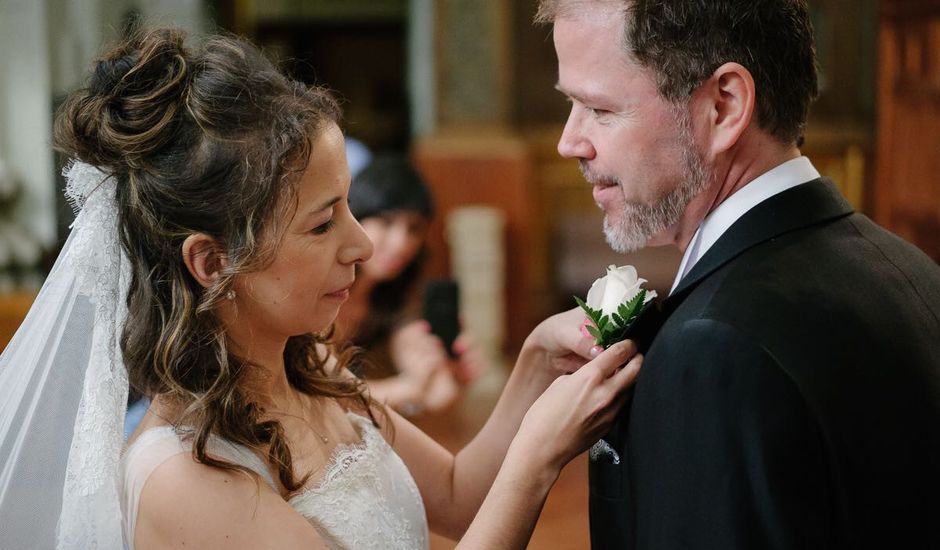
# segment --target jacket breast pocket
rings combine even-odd
[[[591,496],[607,499],[620,499],[624,498],[625,453],[619,451],[605,439],[601,439],[589,450],[589,484]]]

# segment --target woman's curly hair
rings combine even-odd
[[[236,37],[215,36],[190,50],[184,32],[174,29],[144,30],[99,58],[88,86],[71,94],[55,118],[56,148],[70,156],[96,166],[116,178],[121,241],[133,269],[127,301],[128,311],[121,339],[123,356],[133,388],[145,395],[166,397],[184,412],[175,424],[192,429],[194,458],[201,463],[225,469],[248,470],[206,454],[210,435],[265,451],[286,490],[297,491],[307,479],[293,473],[291,453],[280,422],[266,418],[264,408],[246,391],[255,366],[233,353],[214,310],[231,287],[234,275],[263,268],[273,257],[286,222],[296,207],[296,183],[307,164],[317,134],[340,119],[338,103],[323,88],[309,87],[286,78],[250,44]],[[356,400],[372,410],[362,382],[325,369],[327,336],[308,334],[290,338],[283,353],[289,383],[298,390],[310,395]],[[182,260],[182,241],[195,232],[209,235],[218,242],[229,262],[216,283],[205,289],[192,276]],[[354,349],[339,355],[341,366],[354,360]]]

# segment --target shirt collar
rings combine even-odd
[[[717,240],[743,215],[757,205],[771,197],[798,185],[817,179],[821,176],[807,157],[802,156],[783,163],[756,178],[728,197],[704,218],[685,251],[670,293],[675,290],[682,279]]]

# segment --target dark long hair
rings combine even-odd
[[[351,212],[359,220],[375,217],[398,211],[415,212],[428,221],[433,217],[434,208],[431,194],[423,178],[405,156],[388,153],[377,155],[371,163],[354,178],[350,187],[349,200]],[[424,245],[415,257],[395,279],[378,283],[369,295],[369,313],[360,325],[351,340],[356,346],[371,348],[386,338],[401,319],[406,302],[419,278],[427,252]]]
[[[145,30],[99,58],[88,87],[72,93],[56,116],[55,141],[59,150],[110,173],[117,181],[116,197],[122,244],[133,269],[127,301],[128,311],[120,343],[132,386],[144,395],[165,397],[184,411],[176,426],[193,428],[193,456],[198,462],[225,469],[246,469],[205,454],[210,434],[266,451],[284,487],[293,492],[305,482],[293,474],[291,454],[280,422],[263,419],[265,412],[245,388],[257,368],[231,351],[224,328],[214,312],[237,274],[263,268],[272,259],[286,223],[296,206],[296,181],[306,166],[317,134],[340,119],[340,110],[329,92],[286,79],[251,44],[234,37],[211,37],[194,49],[186,48],[184,32],[173,29]],[[310,334],[290,338],[283,353],[288,381],[298,390],[311,395],[356,399],[367,405],[363,384],[324,369],[327,357],[319,355],[317,344],[329,342],[322,336]],[[206,233],[218,242],[230,264],[218,281],[207,289],[194,280],[182,260],[181,243],[192,233]],[[348,354],[340,357],[341,364],[352,359]]]

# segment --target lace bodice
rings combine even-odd
[[[361,444],[337,446],[321,480],[315,487],[306,489],[291,498],[288,503],[315,527],[330,548],[356,550],[404,550],[427,549],[429,544],[427,522],[423,504],[415,482],[404,464],[369,420],[353,413],[346,413],[360,434]],[[147,429],[125,452],[121,463],[124,482],[122,505],[125,519],[125,537],[131,550],[139,497],[145,481],[152,471],[170,457],[182,452],[190,452],[191,446],[170,427]],[[256,471],[272,488],[276,486],[265,465],[255,454],[243,447],[218,438],[210,439],[208,452]]]

